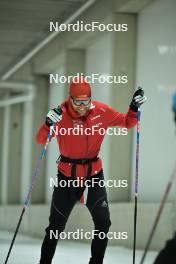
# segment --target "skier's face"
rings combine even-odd
[[[81,116],[82,116],[86,115],[87,111],[89,111],[91,103],[91,99],[90,97],[84,98],[72,98],[71,96],[71,102],[74,110]]]

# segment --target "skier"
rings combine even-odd
[[[159,253],[154,263],[155,264],[164,264],[168,263],[171,264],[175,264],[176,262],[176,233],[175,233],[172,239],[171,239],[167,241],[165,246]],[[172,108],[174,115],[174,120],[176,125],[176,92],[173,97],[173,104]]]
[[[51,264],[54,255],[57,243],[59,237],[55,238],[50,236],[50,231],[56,231],[60,234],[64,229],[69,216],[76,202],[81,199],[85,189],[85,185],[81,183],[88,179],[92,182],[95,177],[98,181],[96,185],[89,186],[87,196],[85,203],[92,217],[95,228],[99,232],[108,233],[111,224],[106,189],[98,184],[99,181],[104,179],[101,159],[98,156],[104,136],[102,133],[96,132],[93,134],[89,133],[89,135],[81,134],[76,135],[72,134],[65,134],[61,133],[56,136],[59,148],[60,154],[58,161],[58,186],[54,188],[50,210],[49,225],[45,230],[46,232],[41,249],[41,253],[40,264]],[[142,89],[137,90],[134,94],[128,111],[126,114],[118,112],[109,106],[101,102],[96,101],[91,99],[91,87],[85,80],[76,78],[70,85],[69,95],[66,101],[56,108],[49,111],[46,117],[45,123],[41,126],[36,136],[36,140],[38,144],[45,144],[51,126],[57,125],[58,129],[65,128],[66,132],[70,128],[74,128],[79,126],[84,129],[90,129],[94,126],[98,126],[105,129],[112,126],[124,127],[129,129],[135,126],[137,122],[137,115],[138,107],[143,104],[146,100]],[[108,241],[107,235],[104,239],[99,237],[98,233],[92,238],[91,251],[91,256],[89,264],[102,264]],[[68,180],[80,179],[80,185],[76,187],[67,185],[63,187],[59,184],[62,179],[68,184]],[[52,136],[55,136],[53,131]]]
[[[176,232],[174,236],[172,239],[171,239],[167,241],[165,246],[159,253],[154,263],[155,264],[167,264],[165,263],[171,264],[175,264],[176,262],[176,254],[175,256],[176,248]]]

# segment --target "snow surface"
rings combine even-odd
[[[18,234],[9,259],[8,264],[38,264],[39,261],[40,251],[42,241],[38,239],[25,236]],[[90,256],[90,244],[86,243],[73,242],[69,241],[62,241],[64,240],[58,242],[58,246],[53,260],[53,264],[65,263],[78,264],[88,264]],[[104,264],[132,264],[132,250],[121,247],[112,246],[108,246],[105,257]],[[6,231],[0,231],[0,263],[4,264],[5,259],[14,233],[4,232]],[[152,264],[156,256],[157,252],[149,252],[146,259],[145,264]],[[143,251],[136,251],[136,264],[139,264],[140,259]]]

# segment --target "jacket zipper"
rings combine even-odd
[[[88,135],[86,135],[86,148],[85,157],[83,158],[87,158],[88,152]],[[86,171],[86,165],[82,165],[84,166],[84,177],[85,179],[87,174]],[[85,121],[86,127],[87,129],[87,121]],[[87,169],[88,169],[88,168],[87,167]]]

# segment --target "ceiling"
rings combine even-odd
[[[88,0],[0,0],[0,77],[12,66],[18,61],[47,36],[50,34],[49,29],[49,21],[55,21],[62,22],[73,13],[82,5]]]

